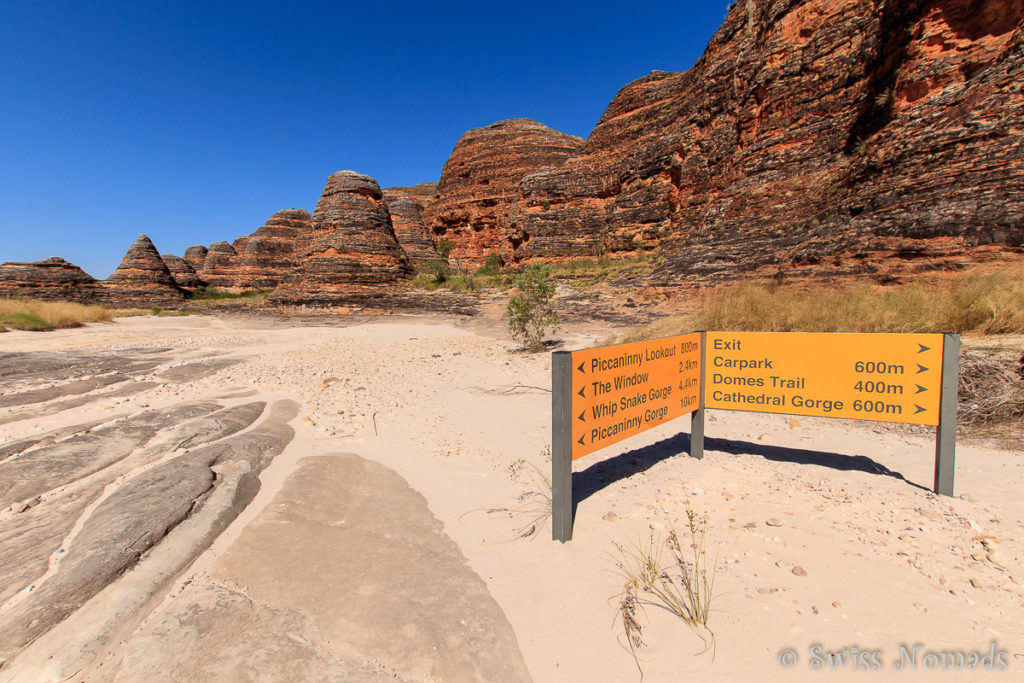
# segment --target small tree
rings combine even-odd
[[[553,308],[553,300],[556,285],[551,276],[552,266],[531,262],[527,268],[515,278],[514,285],[518,292],[509,299],[505,313],[512,337],[523,342],[530,351],[543,351],[543,340],[546,330],[554,331],[560,324],[560,318]]]
[[[446,259],[455,246],[454,242],[445,238],[440,239],[436,249],[441,256],[441,257]]]

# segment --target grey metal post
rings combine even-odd
[[[936,451],[934,481],[934,493],[950,496],[954,496],[955,446],[957,423],[957,412],[959,377],[960,336],[956,334],[944,334],[943,346],[942,369],[939,420],[936,435]]]
[[[705,415],[705,370],[706,348],[706,331],[701,331],[700,336],[700,364],[699,397],[698,409],[691,413],[690,456],[697,459],[703,459],[704,443]]]
[[[564,542],[571,540],[572,535],[571,410],[572,395],[571,386],[572,377],[571,352],[559,351],[552,353],[552,475],[551,479],[552,527],[552,540]]]

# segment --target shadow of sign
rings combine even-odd
[[[681,433],[638,449],[629,451],[602,461],[596,462],[583,470],[572,473],[572,515],[575,519],[577,504],[608,486],[645,471],[667,459],[690,452],[690,434]],[[839,471],[856,471],[875,475],[891,477],[921,490],[930,491],[928,487],[909,480],[901,473],[893,470],[865,455],[850,455],[814,450],[769,445],[757,442],[705,437],[705,451],[711,450],[736,455],[748,455],[759,456],[771,461],[823,467]]]

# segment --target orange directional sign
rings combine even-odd
[[[699,408],[701,361],[700,333],[571,352],[572,375],[571,418],[572,459],[578,458]]]
[[[708,332],[706,336],[705,405],[710,408],[779,413],[930,425],[938,425],[942,374],[943,334],[749,333]]]

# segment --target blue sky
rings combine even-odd
[[[565,132],[586,137],[620,87],[654,69],[681,71],[693,65],[726,15],[728,3],[589,2],[585,3],[523,2],[513,4],[463,3],[236,2],[3,0],[0,9],[0,261],[64,257],[98,278],[108,277],[139,232],[149,234],[161,251],[182,254],[186,247],[249,234],[277,210],[294,207],[312,210],[329,173],[348,168],[374,176],[383,187],[436,180],[456,141],[466,130],[509,118],[528,117]]]

